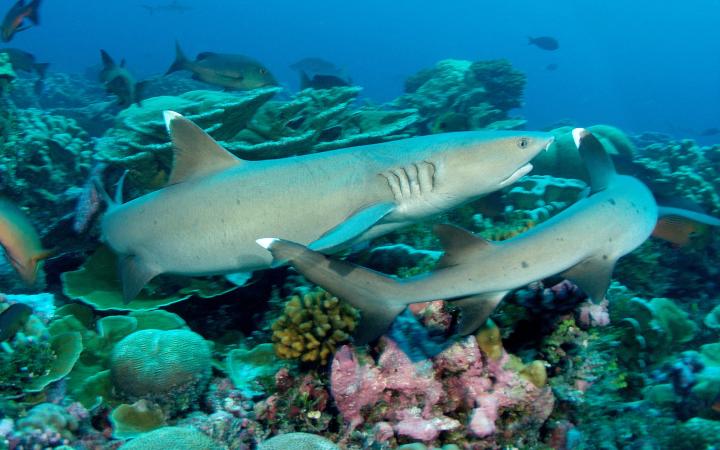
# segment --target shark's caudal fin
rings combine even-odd
[[[176,71],[184,70],[186,64],[188,60],[181,48],[179,43],[177,40],[175,44],[176,55],[175,60],[165,73],[167,75]]]
[[[33,24],[38,25],[40,24],[39,18],[38,11],[41,1],[42,0],[33,0],[29,6],[30,10],[30,13],[27,17]]]
[[[287,261],[309,280],[321,286],[331,293],[353,305],[361,311],[361,318],[356,328],[354,339],[359,344],[365,344],[379,337],[385,333],[397,315],[405,309],[406,304],[393,298],[399,283],[392,278],[347,262],[330,258],[296,243],[272,238],[257,240],[258,244],[269,250],[276,260]]]
[[[202,177],[218,171],[242,164],[246,162],[233,155],[221,146],[203,130],[191,121],[172,111],[165,111],[164,116],[166,127],[174,145],[174,162],[168,185],[175,184]]]
[[[616,175],[616,170],[612,159],[598,139],[587,130],[581,128],[577,128],[572,131],[574,140],[590,179],[590,185],[592,192],[604,190],[608,185],[610,179]]]

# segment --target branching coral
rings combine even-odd
[[[273,333],[272,337],[277,355],[282,358],[289,359],[297,359],[303,362],[326,364],[338,346],[348,340],[357,323],[358,313],[354,308],[323,290],[318,290],[301,295],[292,296],[286,304],[283,314],[272,325]]]

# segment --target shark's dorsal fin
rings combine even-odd
[[[165,111],[164,116],[167,129],[174,146],[174,165],[168,183],[170,185],[179,183],[200,177],[241,164],[244,161],[236,157],[219,145],[212,137],[191,121],[175,112]]]
[[[590,185],[592,192],[602,191],[607,187],[611,178],[616,175],[616,170],[613,161],[599,140],[591,133],[587,129],[577,128],[572,131],[574,140],[590,179]]]
[[[444,251],[442,258],[437,263],[436,267],[440,268],[454,266],[464,261],[466,255],[470,252],[475,253],[492,247],[492,243],[462,228],[448,224],[436,224],[433,229]]]
[[[605,255],[594,257],[581,262],[561,274],[561,276],[576,284],[579,288],[583,290],[593,302],[598,303],[602,301],[610,284],[612,274],[616,261]]]

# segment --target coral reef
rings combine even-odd
[[[194,428],[178,427],[163,427],[145,434],[128,442],[120,447],[120,449],[127,450],[165,450],[168,448],[173,448],[179,450],[219,450],[220,446],[204,434]]]
[[[76,195],[72,188],[74,182],[85,179],[90,168],[92,153],[92,147],[89,136],[71,119],[61,116],[53,115],[38,109],[18,109],[12,113],[0,144],[0,190],[16,204],[29,211],[34,223],[41,231],[72,211]]]
[[[273,345],[269,343],[262,343],[249,350],[245,349],[236,349],[229,352],[226,359],[226,370],[235,387],[245,396],[249,398],[261,395],[264,391],[263,384],[273,377],[282,366],[276,355]]]
[[[332,394],[336,405],[348,425],[348,432],[367,422],[373,423],[382,440],[400,443],[408,439],[434,443],[443,432],[445,443],[464,442],[468,445],[489,446],[523,442],[527,446],[539,440],[539,429],[553,409],[553,394],[548,388],[537,386],[520,375],[518,367],[526,367],[502,350],[498,358],[491,358],[482,352],[475,337],[471,336],[443,351],[430,361],[412,363],[393,341],[385,339],[383,351],[376,362],[345,346],[337,352],[333,361],[331,375]],[[523,429],[522,437],[514,435],[513,430]],[[379,432],[380,428],[387,428],[387,432]],[[506,368],[509,363],[515,370]],[[512,416],[511,422],[504,422]]]
[[[274,348],[277,355],[282,358],[289,359],[297,359],[303,362],[325,365],[339,345],[349,340],[358,320],[359,314],[354,308],[323,290],[305,293],[307,294],[293,296],[287,301],[282,315],[272,324]]]
[[[89,256],[81,267],[74,271],[70,271],[62,273],[63,291],[67,297],[80,300],[98,310],[125,310],[136,311],[151,310],[187,299],[194,295],[203,298],[211,298],[233,290],[237,287],[220,277],[198,277],[194,278],[167,276],[160,276],[151,281],[134,299],[129,302],[124,301],[117,268],[117,256],[107,247],[101,245]]]
[[[526,81],[524,74],[518,71],[506,60],[495,60],[474,62],[462,60],[443,60],[431,68],[423,70],[407,79],[405,86],[405,93],[390,104],[392,107],[417,109],[422,119],[419,124],[421,128],[421,134],[489,128],[496,129],[513,129],[522,127],[526,121],[509,117],[509,111],[522,105],[521,101]]]
[[[169,330],[146,329],[131,333],[114,346],[110,359],[110,377],[117,393],[125,400],[134,401],[142,399],[158,404],[167,415],[171,416],[180,411],[193,407],[206,386],[210,376],[211,354],[208,344],[200,335],[185,329]]]
[[[339,447],[332,442],[326,439],[321,436],[308,433],[297,432],[276,436],[263,442],[258,446],[258,450],[283,450],[287,449],[306,450],[339,450]]]
[[[241,93],[230,93],[214,91],[190,91],[176,97],[164,96],[144,100],[142,108],[134,106],[118,114],[116,125],[97,142],[98,158],[106,163],[132,169],[128,181],[145,189],[157,188],[164,183],[171,166],[171,143],[167,137],[161,112],[168,109],[179,112],[195,122],[231,152],[245,159],[267,159],[403,138],[411,136],[405,131],[418,120],[414,110],[390,110],[368,107],[354,108],[360,89],[355,87],[340,87],[326,90],[304,90],[288,101],[269,101],[278,92],[277,88],[258,89]]]

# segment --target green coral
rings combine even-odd
[[[136,186],[136,194],[161,187],[165,182],[172,165],[171,142],[167,136],[162,116],[162,110],[174,110],[194,121],[228,150],[245,159],[267,159],[398,139],[411,136],[408,131],[418,119],[414,110],[390,110],[367,106],[355,107],[360,87],[339,87],[325,90],[303,90],[287,101],[269,101],[278,92],[277,88],[258,89],[241,93],[210,91],[191,91],[176,97],[155,97],[143,101],[143,108],[131,107],[119,114],[116,124],[98,142],[98,160],[131,169],[128,179],[130,186]]]
[[[74,120],[37,109],[14,110],[8,123],[4,142],[0,140],[0,170],[4,174],[0,179],[0,190],[18,205],[29,210],[33,220],[42,230],[74,209],[78,190],[70,189],[73,185],[78,187],[84,184],[90,169],[92,153],[92,143],[87,133],[80,128]]]
[[[720,443],[720,421],[697,418],[692,418],[683,424],[675,428],[673,433],[667,433],[668,439],[668,448],[680,450],[692,450],[717,448]]]
[[[274,348],[277,355],[285,359],[296,359],[303,362],[312,363],[326,364],[339,345],[349,340],[358,320],[358,313],[354,308],[323,290],[317,290],[303,295],[296,295],[290,298],[286,304],[282,315],[272,324]]]
[[[141,435],[125,444],[120,447],[121,450],[166,450],[169,448],[176,450],[219,450],[220,448],[213,440],[201,432],[193,428],[175,427],[164,427]]]
[[[110,420],[113,427],[113,437],[120,439],[124,439],[136,437],[143,433],[157,429],[165,425],[165,415],[162,409],[158,406],[143,399],[138,401],[131,405],[125,404],[121,405],[113,410],[110,416]]]
[[[220,277],[196,278],[162,276],[152,280],[131,302],[125,302],[122,295],[122,290],[118,276],[117,263],[117,257],[108,247],[100,246],[85,262],[78,270],[63,273],[61,277],[63,282],[63,291],[68,297],[80,300],[98,310],[127,310],[134,311],[151,310],[187,299],[193,295],[203,298],[210,298],[229,292],[237,287]]]
[[[10,87],[10,86],[17,76],[10,62],[10,56],[6,53],[0,53],[0,97],[6,95]]]
[[[157,404],[170,416],[194,405],[208,383],[211,369],[211,351],[209,345],[200,335],[185,329],[167,330],[147,329],[133,332],[121,340],[114,346],[109,362],[111,379],[115,390],[122,399],[133,401],[144,399]]]
[[[540,175],[526,176],[513,185],[505,195],[515,210],[522,210],[522,215],[533,221],[537,222],[546,219],[569,206],[581,198],[588,185],[579,180]]]
[[[245,397],[252,398],[263,394],[265,386],[271,383],[274,376],[283,366],[276,355],[272,344],[268,343],[262,343],[249,350],[245,349],[235,349],[229,352],[226,358],[226,370],[235,387],[240,390]]]
[[[42,320],[32,313],[16,334],[10,339],[3,342],[0,351],[0,397],[7,398],[20,397],[26,394],[41,392],[50,384],[67,376],[77,362],[82,350],[82,343],[81,334],[74,332],[55,332],[48,330]],[[0,312],[9,305],[0,303]]]
[[[259,444],[258,450],[284,450],[288,449],[299,450],[339,450],[340,448],[331,441],[319,435],[300,432],[294,432],[278,435]]]
[[[405,86],[406,93],[389,104],[393,107],[417,109],[421,118],[420,126],[422,133],[456,131],[485,128],[498,129],[513,129],[522,127],[526,121],[509,117],[509,111],[520,106],[526,80],[525,75],[513,68],[507,60],[471,61],[449,59],[438,62],[434,67],[423,70],[407,79]]]

